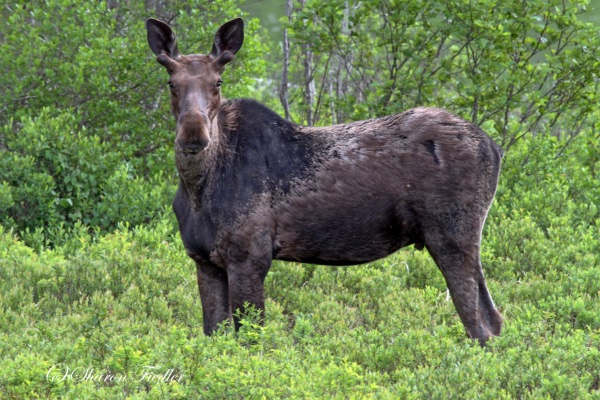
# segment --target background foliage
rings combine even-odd
[[[327,124],[393,113],[418,105],[442,106],[482,126],[506,151],[498,192],[484,232],[482,256],[489,288],[505,320],[504,331],[483,350],[466,338],[439,272],[427,253],[409,249],[362,267],[343,268],[275,262],[266,282],[267,322],[262,328],[249,316],[238,336],[225,327],[213,338],[204,337],[194,268],[178,238],[169,205],[175,189],[176,173],[171,153],[173,122],[168,109],[165,76],[146,45],[144,21],[150,15],[174,25],[182,52],[207,52],[218,24],[242,14],[234,1],[136,1],[84,3],[68,0],[1,3],[0,38],[0,316],[0,398],[243,398],[362,398],[596,398],[600,396],[600,265],[599,210],[600,136],[598,132],[598,25],[584,22],[586,1],[391,1],[292,1],[289,16],[281,19],[289,39],[288,65],[283,50],[248,17],[245,45],[224,76],[226,96],[258,98],[300,123]],[[141,378],[146,367],[155,367],[161,377]],[[169,369],[182,380],[163,379]]]
[[[383,0],[363,1],[334,0],[323,4],[317,0],[298,1],[290,16],[289,29],[293,44],[290,57],[301,62],[291,63],[292,81],[300,82],[290,96],[301,101],[299,121],[328,123],[388,114],[421,105],[433,105],[450,109],[481,126],[507,150],[521,137],[552,131],[555,135],[573,137],[580,133],[596,103],[599,41],[596,27],[579,19],[587,7],[587,1],[473,1],[432,2]]]
[[[133,224],[148,223],[163,214],[174,192],[176,173],[171,152],[171,118],[164,88],[166,78],[148,49],[144,24],[149,14],[170,22],[179,30],[183,52],[204,52],[209,50],[215,30],[224,21],[240,14],[235,2],[178,2],[177,13],[166,10],[161,2],[96,2],[84,5],[75,0],[50,1],[25,1],[2,4],[3,19],[0,23],[0,39],[4,50],[0,55],[3,73],[0,79],[0,123],[1,181],[0,222],[17,230],[33,246],[41,236],[44,244],[56,244],[57,237],[51,233],[53,227],[62,224],[68,229],[79,222],[105,233],[114,229],[120,220]],[[254,77],[264,75],[266,62],[259,55],[265,48],[256,33],[257,21],[250,21],[246,38],[247,49],[228,71],[227,79],[240,95],[249,97],[255,84]],[[115,201],[129,197],[131,204]]]

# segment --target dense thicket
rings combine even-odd
[[[372,0],[362,1],[334,0],[326,2],[305,0],[293,2],[289,12],[290,59],[299,61],[290,63],[289,77],[293,85],[288,95],[296,112],[303,111],[296,119],[312,123],[326,123],[389,114],[420,105],[433,105],[450,109],[485,128],[507,151],[519,138],[549,132],[562,137],[574,137],[590,124],[589,117],[597,104],[599,40],[596,27],[580,20],[588,3],[582,0],[568,1],[557,0],[524,2],[519,0],[499,1],[420,1]]]
[[[144,24],[147,17],[152,16],[171,22],[180,34],[183,52],[209,52],[215,30],[222,22],[241,14],[234,2],[178,2],[176,12],[161,2],[95,2],[85,5],[73,0],[55,1],[20,1],[3,4],[0,25],[0,63],[3,72],[0,79],[0,223],[19,232],[29,243],[37,245],[60,243],[60,233],[56,228],[69,230],[77,223],[104,232],[112,231],[119,222],[126,221],[134,225],[153,221],[168,207],[176,177],[171,151],[172,123],[165,87],[166,79],[148,48]],[[228,72],[226,94],[249,96],[255,85],[255,77],[264,75],[266,64],[262,54],[265,47],[256,34],[256,22],[250,22],[246,39],[247,48]]]
[[[258,96],[280,110],[275,94],[280,88],[285,111],[297,122],[315,124],[342,122],[398,112],[417,105],[443,106],[479,124],[508,151],[519,139],[554,136],[566,148],[580,133],[596,129],[597,80],[599,43],[596,26],[581,21],[586,1],[523,2],[519,1],[438,2],[373,0],[361,1],[290,1],[285,62],[278,46],[266,46],[264,34],[257,34],[257,21],[250,22],[244,48],[226,75],[225,94],[232,97]],[[108,232],[124,219],[134,225],[151,221],[164,212],[175,180],[171,151],[172,125],[163,85],[164,77],[147,49],[143,24],[148,14],[173,23],[185,52],[203,52],[208,50],[216,25],[241,13],[232,1],[178,2],[176,13],[162,2],[99,2],[83,6],[72,0],[49,2],[17,2],[3,5],[0,38],[2,45],[0,87],[0,223],[17,230],[29,243],[50,244],[60,242],[55,227],[70,229],[78,223]],[[280,72],[285,71],[283,86],[278,88]],[[548,158],[563,154],[561,147]],[[275,80],[264,79],[267,74],[278,76]]]
[[[223,76],[225,96],[259,98],[299,123],[327,124],[393,113],[418,105],[442,106],[482,126],[506,151],[498,192],[485,228],[481,254],[488,284],[505,321],[503,333],[484,351],[468,340],[447,294],[443,278],[426,252],[408,249],[367,266],[347,268],[276,262],[266,281],[267,325],[259,328],[249,317],[238,337],[225,328],[216,337],[204,338],[194,269],[175,232],[170,206],[177,179],[172,153],[173,123],[168,107],[166,77],[146,44],[144,21],[150,15],[174,25],[183,52],[208,52],[215,29],[225,20],[241,15],[236,1],[219,0],[168,2],[107,1],[96,2],[20,0],[0,5],[0,343],[0,397],[133,398],[332,398],[373,397],[394,398],[597,398],[600,385],[600,183],[600,153],[598,72],[600,68],[599,27],[581,20],[588,4],[581,0],[496,1],[288,0],[290,15],[281,22],[287,29],[287,46],[269,42],[256,20],[247,19],[245,44]],[[162,375],[170,368],[186,376],[179,382],[139,378],[149,365]],[[125,379],[105,381],[102,375]]]

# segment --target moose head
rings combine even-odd
[[[221,75],[226,65],[234,59],[235,55],[242,46],[244,34],[244,24],[241,18],[234,19],[221,26],[216,33],[211,52],[206,55],[201,54],[183,55],[179,53],[176,37],[169,25],[159,20],[150,18],[146,22],[147,36],[150,47],[157,57],[157,61],[166,68],[169,75],[168,85],[170,89],[172,110],[177,123],[176,127],[175,150],[178,154],[195,155],[209,147],[212,136],[216,130],[216,117],[221,101],[220,89],[222,84]]]

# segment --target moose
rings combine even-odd
[[[501,334],[502,320],[486,287],[480,257],[480,245],[483,226],[496,191],[503,152],[478,126],[441,109],[420,107],[394,115],[325,127],[306,127],[288,121],[257,101],[246,99],[225,100],[220,93],[222,73],[243,45],[244,23],[240,17],[225,23],[217,30],[210,54],[179,54],[176,35],[167,23],[151,18],[146,21],[148,43],[157,60],[168,72],[172,112],[176,121],[174,146],[179,185],[173,204],[186,253],[195,261],[202,307],[204,334],[211,335],[221,322],[233,320],[236,331],[249,304],[257,308],[264,319],[264,281],[273,259],[335,266],[363,264],[385,257],[406,246],[427,250],[444,276],[452,300],[469,337],[484,345],[489,338]]]

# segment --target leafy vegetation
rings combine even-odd
[[[488,285],[505,320],[503,332],[484,349],[466,338],[439,271],[427,253],[408,248],[380,261],[357,267],[332,267],[275,262],[266,282],[267,321],[260,327],[250,314],[237,336],[226,325],[215,337],[204,337],[194,266],[181,245],[169,206],[177,179],[171,152],[172,128],[163,77],[146,44],[143,22],[150,15],[174,24],[185,52],[206,51],[218,23],[241,14],[234,1],[178,2],[176,13],[159,2],[99,2],[84,5],[70,0],[48,2],[22,1],[1,5],[0,148],[0,393],[1,399],[42,398],[537,398],[600,398],[600,140],[597,111],[598,27],[582,22],[583,1],[474,2],[362,1],[303,2],[296,4],[290,20],[289,111],[295,121],[306,121],[308,105],[315,124],[380,115],[415,105],[440,105],[477,122],[507,149],[497,196],[485,227],[482,254]],[[250,21],[243,49],[226,73],[224,91],[229,97],[252,96],[281,109],[267,75],[283,70],[276,44],[265,44],[257,21]],[[312,76],[304,74],[306,52],[312,52]],[[386,64],[397,65],[394,76]]]
[[[127,1],[115,3],[97,2],[83,6],[76,0],[61,0],[48,3],[44,1],[19,1],[1,6],[4,17],[0,23],[0,40],[5,50],[0,55],[2,67],[0,106],[0,180],[3,184],[0,194],[0,221],[4,226],[17,229],[26,242],[34,246],[60,244],[52,230],[62,223],[67,230],[79,222],[105,233],[115,229],[119,221],[126,220],[132,224],[148,223],[164,212],[172,197],[177,180],[171,149],[171,117],[164,87],[166,80],[148,49],[144,25],[145,19],[150,15],[182,24],[182,41],[198,51],[209,51],[214,32],[223,20],[240,14],[233,2],[179,2],[177,14],[172,14],[157,5],[156,10],[147,9],[141,2]],[[227,79],[240,96],[249,96],[253,92],[254,76],[263,76],[266,63],[260,56],[265,47],[256,33],[257,21],[251,21],[246,38],[248,49],[236,59],[236,65],[228,71]],[[129,201],[116,201],[129,197]]]
[[[290,17],[289,29],[293,44],[290,58],[300,61],[290,65],[291,81],[300,83],[293,87],[289,96],[299,100],[301,114],[294,116],[301,121],[326,123],[388,114],[420,105],[433,105],[450,109],[485,128],[506,151],[522,137],[550,131],[565,137],[577,137],[596,104],[599,42],[596,27],[579,19],[587,6],[587,0],[515,1],[422,1],[370,0],[358,2],[335,0],[323,4],[318,0],[300,1]]]

